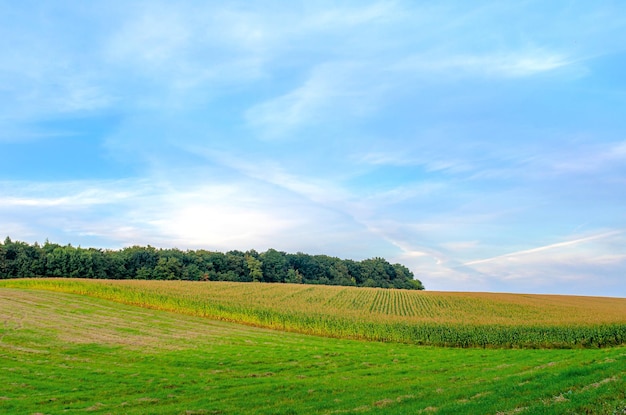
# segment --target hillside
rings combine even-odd
[[[457,349],[325,338],[270,330],[126,305],[90,297],[56,292],[0,288],[0,384],[0,413],[171,414],[329,414],[352,413],[387,414],[427,413],[448,414],[562,414],[566,413],[621,414],[626,407],[624,368],[626,356],[624,347],[580,350]]]
[[[434,345],[496,347],[598,347],[622,344],[626,341],[626,299],[616,298],[480,293],[424,292],[367,288],[251,283],[165,281],[125,281],[64,279],[1,280],[0,287],[36,288],[83,294],[130,304],[264,327],[326,336]]]

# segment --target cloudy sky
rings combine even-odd
[[[430,289],[626,296],[626,4],[622,1],[347,1],[343,2],[253,1],[0,1],[0,235],[27,242],[44,241],[107,248],[141,245],[226,251],[270,248],[359,259],[378,256],[407,265]]]

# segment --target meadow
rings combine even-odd
[[[28,289],[0,288],[0,385],[0,414],[63,414],[82,413],[105,414],[339,414],[343,413],[418,414],[623,414],[626,409],[626,348],[622,346],[597,349],[519,349],[447,348],[320,337],[248,326],[194,316],[121,304],[89,296]]]
[[[463,347],[558,348],[581,348],[615,346],[626,343],[626,299],[618,298],[482,293],[435,292],[313,285],[216,282],[53,279],[19,279],[0,281],[0,287],[42,289],[87,295],[128,304],[262,327],[322,336],[425,345]]]

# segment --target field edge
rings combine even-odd
[[[52,279],[17,279],[0,281],[0,287],[56,291],[105,299],[120,303],[231,322],[252,326],[319,336],[374,341],[450,347],[511,348],[596,348],[618,346],[626,343],[626,323],[599,324],[535,325],[467,324],[462,322],[454,323],[413,323],[401,321],[371,321],[335,315],[308,313],[296,311],[274,309],[246,304],[243,300],[238,303],[221,303],[197,297],[148,289],[149,285],[138,287],[123,285],[116,280]]]

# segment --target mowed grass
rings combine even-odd
[[[626,298],[614,298],[510,294],[427,292],[365,288],[281,284],[213,282],[48,279],[0,281],[0,286],[44,289],[88,295],[134,305],[289,331],[334,337],[442,346],[475,347],[569,348],[614,346],[626,343]]]
[[[125,305],[91,297],[55,292],[0,288],[0,414],[63,414],[82,413],[105,414],[334,414],[342,413],[424,414],[622,414],[626,409],[626,348],[547,350],[512,349],[444,348],[327,338],[264,329],[180,314]]]

